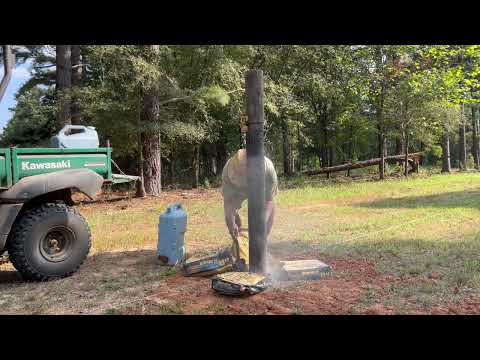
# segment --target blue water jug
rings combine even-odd
[[[157,256],[161,263],[168,265],[176,265],[184,260],[185,254],[184,239],[184,235],[186,231],[187,221],[187,214],[179,203],[169,204],[165,212],[160,217],[158,228],[158,237]]]

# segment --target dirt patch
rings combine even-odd
[[[271,288],[261,294],[243,298],[229,297],[218,295],[211,287],[211,280],[207,278],[185,277],[180,274],[165,279],[157,289],[153,290],[153,294],[146,298],[144,304],[125,308],[122,313],[128,314],[149,313],[164,313],[176,308],[177,313],[192,314],[332,314],[348,314],[361,295],[363,283],[376,283],[380,280],[378,275],[371,263],[350,259],[322,258],[333,267],[333,275],[323,280],[286,282],[281,286]],[[284,259],[301,258],[307,258],[307,255],[291,256]]]
[[[218,295],[211,287],[211,278],[186,277],[178,273],[163,280],[143,302],[124,307],[119,313],[123,314],[248,314],[266,315],[310,314],[314,315],[329,314],[350,314],[391,315],[399,313],[394,307],[385,305],[389,287],[393,284],[397,286],[403,286],[416,279],[407,279],[378,273],[373,263],[349,258],[338,258],[325,256],[320,259],[331,265],[333,272],[331,276],[321,280],[307,281],[284,282],[261,293],[254,296],[240,298]],[[480,299],[470,298],[455,303],[451,302],[440,305],[427,307],[405,300],[403,313],[414,314],[480,314]],[[313,258],[307,254],[282,256],[285,260]],[[372,300],[368,301],[369,292],[373,292]]]
[[[436,281],[435,277],[422,279],[418,276],[396,276],[377,272],[373,263],[348,257],[315,256],[307,253],[297,254],[291,253],[277,256],[285,260],[317,258],[331,265],[333,269],[331,277],[316,281],[283,282],[258,295],[242,298],[221,296],[211,289],[211,280],[207,278],[185,277],[180,273],[172,274],[172,269],[158,265],[155,259],[155,250],[144,250],[106,253],[90,256],[80,271],[69,278],[45,283],[23,283],[9,263],[0,266],[0,313],[11,314],[102,314],[106,313],[125,314],[342,314],[363,314],[386,315],[400,313],[392,306],[386,305],[390,286],[394,285],[399,288],[406,287],[414,283]],[[473,297],[427,306],[421,305],[408,298],[402,298],[404,313],[413,314],[480,314],[480,299]]]

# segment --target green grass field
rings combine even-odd
[[[277,198],[277,215],[269,243],[272,253],[280,257],[289,254],[302,254],[318,258],[353,259],[373,264],[377,272],[387,278],[403,280],[388,282],[382,291],[368,284],[362,285],[362,293],[357,303],[347,312],[356,313],[356,308],[373,304],[380,300],[383,305],[394,309],[394,313],[408,313],[410,304],[423,307],[427,313],[430,307],[472,299],[478,303],[480,292],[480,174],[475,172],[447,175],[418,176],[407,179],[394,179],[383,181],[360,181],[333,183],[321,182],[308,184],[297,179],[283,187],[291,187],[294,181],[296,188],[282,189]],[[171,195],[143,200],[134,199],[80,206],[80,211],[88,218],[94,237],[92,258],[124,251],[141,251],[152,250],[156,248],[158,218],[170,201],[181,201],[189,215],[186,237],[187,252],[191,254],[206,255],[217,249],[231,244],[224,224],[221,197],[217,189],[200,193],[188,192],[184,197]],[[102,274],[104,288],[109,283],[108,292],[121,294],[128,281],[121,282],[125,275]],[[138,287],[156,279],[154,274],[144,274],[137,279]],[[247,221],[245,205],[241,215]],[[79,273],[89,271],[87,263]],[[2,286],[3,293],[10,291],[8,286]],[[351,274],[346,272],[339,275],[348,278]],[[130,296],[139,296],[132,290]],[[63,279],[66,284],[71,279]],[[133,286],[129,278],[128,285]]]
[[[381,182],[354,182],[339,184],[320,183],[311,185],[297,184],[298,188],[281,191],[277,199],[278,205],[277,219],[269,241],[272,251],[279,253],[288,252],[315,252],[322,255],[349,256],[373,262],[379,272],[422,277],[434,276],[439,278],[434,284],[414,283],[403,289],[392,289],[391,303],[399,303],[399,298],[413,295],[426,305],[436,303],[446,298],[455,300],[466,293],[478,293],[480,289],[480,173],[459,173],[447,176],[439,175],[406,179],[394,179]],[[119,246],[132,247],[154,246],[156,238],[156,225],[159,213],[165,208],[166,202],[160,201],[155,205],[140,210],[136,208],[122,212],[88,213],[95,235],[95,251],[109,251]],[[186,237],[187,249],[191,252],[206,254],[217,248],[228,245],[229,241],[223,221],[221,197],[214,192],[209,198],[187,200],[183,201],[189,215],[189,225]],[[246,222],[246,212],[243,208],[242,214]]]

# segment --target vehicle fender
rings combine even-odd
[[[26,202],[36,197],[49,193],[65,189],[75,189],[83,193],[91,199],[94,200],[101,189],[104,181],[103,177],[89,169],[73,169],[31,176],[23,178],[10,188],[0,194],[0,201],[12,203],[13,202]]]

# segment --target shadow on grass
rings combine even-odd
[[[360,203],[353,205],[358,207],[387,209],[388,208],[394,209],[395,208],[436,208],[471,208],[480,209],[480,190],[476,191],[470,191],[462,191],[450,192],[436,195],[416,196],[409,196],[398,198],[386,199],[371,201]]]
[[[106,198],[91,200],[86,199],[79,201],[75,201],[76,205],[90,205],[106,203],[113,203],[122,201],[127,200],[131,200],[135,198],[136,197],[123,196],[122,197]]]
[[[313,242],[294,239],[289,241],[279,242],[272,241],[269,245],[272,255],[279,260],[310,259],[318,259],[335,266],[333,270],[336,279],[354,280],[356,285],[361,287],[364,306],[370,306],[374,300],[382,298],[382,294],[369,285],[379,284],[382,273],[406,274],[415,279],[412,283],[397,283],[387,295],[394,301],[399,301],[413,296],[429,303],[441,301],[443,294],[452,292],[455,287],[460,288],[459,293],[471,286],[473,277],[480,272],[480,268],[466,271],[464,264],[467,259],[473,259],[478,252],[480,245],[475,245],[473,241],[464,246],[454,243],[448,245],[442,240],[438,249],[431,243],[426,241],[396,239],[361,243],[322,243],[321,239]],[[159,282],[172,274],[172,268],[158,265],[154,250],[136,250],[100,253],[89,257],[79,271],[69,278],[43,283],[24,283],[12,270],[0,271],[0,293],[10,300],[10,305],[2,305],[5,313],[24,313],[61,311],[71,313],[115,313],[119,310],[143,300],[148,288],[157,289]],[[421,281],[434,271],[439,271],[439,280],[434,283]],[[183,286],[181,280],[178,286],[173,281],[168,287]],[[325,285],[335,292],[340,293],[335,286]],[[371,271],[372,265],[376,267],[380,274]]]
[[[123,251],[107,252],[90,255],[85,261],[77,272],[71,276],[66,278],[52,281],[47,283],[54,283],[57,281],[63,281],[72,282],[88,280],[97,281],[110,280],[118,278],[127,278],[131,281],[146,279],[157,274],[167,273],[172,268],[165,266],[161,266],[158,262],[156,256],[156,250],[143,250]],[[15,284],[19,284],[26,283],[14,268],[9,266],[7,269],[0,269],[0,285]]]
[[[453,241],[392,238],[384,241],[374,240],[352,242],[346,241],[324,242],[320,239],[317,241],[294,239],[287,241],[270,241],[268,246],[270,254],[278,260],[288,260],[312,258],[321,260],[325,257],[349,258],[368,261],[376,265],[379,271],[390,273],[420,275],[434,270],[446,273],[457,273],[465,270],[469,277],[480,273],[480,264],[476,254],[480,253],[480,244],[476,238],[466,241]],[[99,253],[88,257],[77,273],[65,279],[57,280],[47,283],[54,287],[57,282],[67,283],[83,292],[83,287],[105,289],[110,291],[158,280],[172,274],[173,268],[166,266],[162,266],[158,263],[155,250],[150,250],[123,251]],[[11,267],[0,270],[0,289],[4,291],[15,287],[22,286],[24,282],[16,271]]]

